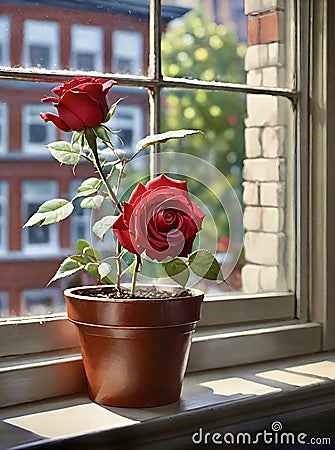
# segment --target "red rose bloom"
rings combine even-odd
[[[124,210],[112,226],[119,243],[129,251],[136,254],[146,253],[149,258],[161,261],[168,257],[187,256],[192,250],[192,246],[197,232],[201,230],[203,219],[205,215],[190,198],[186,182],[172,179],[163,174],[148,182],[145,186],[140,182],[133,192],[128,202],[124,202]]]
[[[61,86],[55,87],[52,91],[59,98],[51,97],[44,97],[41,102],[52,102],[58,111],[58,116],[51,113],[41,113],[40,115],[45,122],[51,121],[60,129],[66,132],[71,130],[75,131],[79,131],[96,126],[103,122],[107,115],[109,108],[107,104],[106,97],[110,89],[116,82],[113,80],[106,80],[101,78],[83,77],[77,77],[70,81],[66,82]]]

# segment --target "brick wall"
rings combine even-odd
[[[283,291],[287,289],[284,268],[285,247],[287,240],[285,228],[286,182],[285,178],[287,129],[290,115],[288,100],[275,96],[259,94],[247,94],[247,117],[245,121],[245,157],[243,173],[244,183],[243,201],[245,206],[244,217],[245,239],[244,245],[246,263],[242,270],[242,286],[245,293],[253,293]],[[285,60],[284,0],[245,0],[245,12],[248,16],[248,47],[245,59],[245,66],[248,84],[255,86],[275,87],[284,86],[286,73]]]

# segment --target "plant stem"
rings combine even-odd
[[[123,212],[122,207],[108,182],[107,178],[103,172],[99,158],[97,153],[93,151],[92,152],[94,157],[95,163],[95,165],[100,176],[106,188],[110,198],[121,214]]]
[[[134,298],[136,286],[137,276],[140,270],[141,263],[141,259],[140,255],[137,254],[135,255],[136,259],[136,265],[133,274],[132,278],[131,293],[130,292],[132,298],[133,296]]]
[[[120,294],[121,291],[121,269],[122,271],[121,262],[121,254],[120,256],[121,250],[121,246],[118,240],[116,245],[117,257],[116,261],[117,269],[117,281],[116,288]]]

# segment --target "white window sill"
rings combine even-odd
[[[105,407],[93,403],[86,394],[68,396],[0,409],[0,449],[17,448],[42,448],[45,444],[57,442],[57,448],[111,448],[114,443],[117,448],[156,448],[155,443],[160,442],[159,449],[188,448],[196,448],[191,439],[193,433],[198,432],[201,426],[204,431],[224,433],[245,432],[253,429],[250,424],[258,420],[258,428],[264,426],[271,431],[271,424],[275,421],[281,421],[283,432],[287,431],[286,421],[292,412],[297,416],[299,410],[303,410],[302,416],[306,421],[309,413],[317,414],[334,411],[335,397],[335,352],[331,352],[226,369],[220,369],[187,374],[180,402],[157,408],[133,409]],[[299,429],[310,437],[312,429]],[[331,436],[335,443],[334,431]]]

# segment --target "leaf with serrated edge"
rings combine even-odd
[[[194,252],[189,256],[189,262],[190,268],[194,273],[200,277],[207,279],[214,280],[218,280],[216,279],[222,280],[221,270],[220,265],[214,256],[207,250],[202,249]]]
[[[73,165],[77,165],[80,159],[80,150],[72,146],[69,142],[65,141],[59,141],[48,144],[47,146],[52,156],[58,161],[63,164]]]
[[[185,287],[186,284],[189,278],[189,270],[187,265],[183,260],[179,258],[176,258],[164,264],[164,268],[168,276],[178,283],[184,287]]]
[[[103,241],[104,236],[106,232],[110,229],[117,218],[117,216],[113,216],[109,215],[111,216],[106,216],[101,219],[94,224],[92,229],[93,231],[99,239]]]
[[[56,223],[66,218],[73,212],[74,208],[73,204],[67,200],[58,198],[59,199],[55,199],[49,200],[42,204],[34,215],[28,220],[24,226],[25,227],[36,225],[40,226],[45,225]]]
[[[84,265],[80,264],[79,262],[75,261],[70,257],[67,257],[61,264],[59,268],[53,278],[49,281],[48,285],[52,283],[54,281],[61,278],[71,275],[84,268]]]
[[[163,143],[171,139],[179,139],[184,137],[190,135],[201,133],[204,133],[200,130],[190,130],[184,129],[182,130],[170,131],[154,135],[150,135],[146,137],[139,141],[136,145],[136,150],[139,151],[151,145],[158,143]]]

